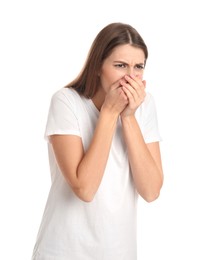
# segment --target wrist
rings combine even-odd
[[[121,114],[120,116],[122,121],[130,121],[133,120],[131,121],[136,120],[135,114],[125,115],[126,114]]]
[[[121,116],[121,117],[122,124],[131,124],[129,125],[133,124],[131,125],[136,124],[137,124],[137,121],[135,115],[133,114],[134,115],[126,116]]]
[[[102,105],[100,113],[101,114],[110,119],[113,119],[117,120],[120,114],[118,113],[120,112],[118,112],[114,110],[114,111],[108,108],[109,107],[103,107]]]

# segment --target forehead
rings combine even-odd
[[[121,45],[114,48],[112,52],[107,59],[109,59],[111,61],[123,61],[121,60],[131,63],[132,61],[135,62],[144,62],[145,58],[145,55],[143,50],[137,47],[132,46],[128,44],[124,45]]]

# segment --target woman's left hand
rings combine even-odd
[[[146,95],[145,89],[146,83],[147,82],[143,80],[143,82],[140,78],[133,76],[125,75],[120,81],[121,87],[126,95],[128,99],[129,102],[125,109],[122,111],[121,116],[122,117],[130,116],[135,114],[135,112],[137,109],[142,103],[143,102]]]

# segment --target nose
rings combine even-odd
[[[137,76],[137,72],[135,70],[131,65],[128,69],[128,74],[130,75]]]
[[[129,75],[134,75],[135,77],[134,72],[135,72],[133,67],[129,67]]]
[[[132,75],[139,78],[142,78],[142,71],[137,70],[135,67],[131,66],[129,67],[128,68],[128,73],[127,71],[128,75]]]

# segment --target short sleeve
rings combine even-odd
[[[52,97],[49,109],[46,127],[44,136],[47,141],[50,135],[58,134],[63,135],[75,135],[80,136],[80,133],[78,121],[76,114],[75,100],[73,99],[71,95],[67,95],[67,94],[71,94],[66,91],[57,91]]]
[[[147,93],[147,94],[144,105],[143,122],[143,127],[142,132],[145,142],[148,143],[155,142],[163,140],[162,139],[160,135],[158,124],[158,121],[156,107],[155,102],[153,96],[149,93]]]

